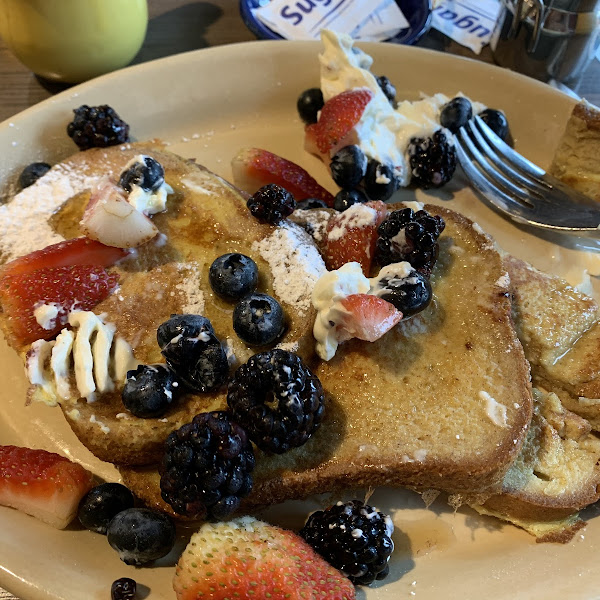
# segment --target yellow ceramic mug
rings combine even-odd
[[[77,83],[125,66],[133,59],[144,41],[148,19],[147,0],[0,0],[0,34],[19,60],[35,73],[50,80]]]

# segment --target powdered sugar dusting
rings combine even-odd
[[[306,210],[298,209],[291,215],[290,220],[303,227],[307,232],[317,243],[321,242],[324,236],[331,213],[325,210],[311,209]]]
[[[370,207],[360,203],[353,205],[342,213],[335,226],[328,232],[328,239],[334,241],[342,238],[345,234],[347,229],[354,228],[363,228],[375,224],[377,216],[377,211]]]
[[[200,286],[201,278],[201,274],[200,265],[195,262],[188,263],[179,263],[178,270],[185,275],[182,282],[176,285],[176,289],[181,291],[185,295],[187,302],[182,307],[182,312],[188,314],[204,315],[205,306],[204,294]]]
[[[52,229],[48,221],[50,216],[69,198],[94,186],[98,180],[98,176],[84,176],[66,165],[60,164],[54,167],[32,185],[21,191],[8,203],[0,206],[0,256],[5,260],[11,260],[65,239]]]
[[[274,231],[271,235],[264,239],[253,243],[252,249],[258,252],[264,260],[268,262],[273,275],[273,288],[279,299],[295,308],[301,316],[311,308],[311,296],[315,283],[326,270],[323,260],[306,231],[294,223],[285,222]]]
[[[294,353],[298,351],[299,345],[298,341],[295,341],[291,342],[282,342],[278,344],[277,344],[276,348],[279,349],[289,352],[293,352]]]

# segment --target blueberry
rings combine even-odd
[[[258,269],[256,264],[250,257],[237,253],[229,253],[218,257],[212,264],[209,270],[209,281],[213,290],[217,295],[229,300],[237,300],[255,290],[258,282]]]
[[[179,387],[175,375],[166,365],[160,364],[153,365],[139,365],[136,370],[128,370],[126,381],[122,393],[122,400],[126,409],[134,415],[141,418],[155,418],[163,415],[172,403]]]
[[[190,390],[198,392],[207,392],[217,388],[223,384],[227,377],[229,369],[229,365],[225,351],[221,345],[208,345],[199,353],[191,357],[188,363],[179,367],[178,375],[183,382]]]
[[[310,88],[301,93],[297,101],[297,109],[300,117],[304,123],[309,124],[316,123],[318,112],[324,107],[324,100],[322,92],[319,88]]]
[[[330,166],[331,174],[334,181],[342,188],[348,190],[354,189],[360,182],[365,175],[367,168],[367,158],[361,149],[355,145],[350,145],[343,148],[336,153],[332,159]]]
[[[284,315],[282,307],[276,299],[266,294],[253,293],[245,297],[236,305],[233,315],[233,326],[236,333],[246,344],[259,346],[272,343],[280,337],[284,330]]]
[[[102,534],[106,534],[108,526],[113,517],[122,511],[133,507],[134,503],[134,497],[131,491],[126,487],[118,483],[103,483],[91,489],[84,497],[80,503],[78,511],[78,519],[85,528]]]
[[[117,514],[110,522],[107,532],[107,539],[112,548],[118,552],[121,560],[127,564],[139,566],[158,559],[168,554],[173,547],[175,539],[175,526],[171,518],[165,514],[142,508],[129,508]]]
[[[395,87],[386,76],[377,76],[376,80],[380,88],[386,97],[392,105],[395,103],[396,93],[396,89]]]
[[[159,326],[157,333],[157,340],[163,354],[169,366],[180,380],[189,388],[195,391],[205,392],[220,386],[228,375],[228,364],[226,355],[217,337],[209,320],[202,316],[185,314],[186,315],[172,315],[170,319]]]
[[[22,189],[30,186],[49,171],[51,167],[49,164],[42,162],[34,162],[24,168],[19,177],[19,183]]]
[[[411,316],[425,309],[430,303],[432,296],[432,289],[429,279],[405,262],[391,264],[383,268],[377,277],[372,280],[372,293],[391,303],[407,317]]]
[[[455,97],[443,107],[440,116],[440,124],[444,127],[448,129],[453,133],[457,133],[460,127],[466,125],[473,115],[471,102],[466,97]]]
[[[509,128],[506,117],[502,111],[488,108],[482,111],[478,116],[504,141],[508,138]]]
[[[382,164],[375,160],[370,160],[366,172],[364,185],[367,196],[373,200],[380,200],[384,201],[388,200],[399,187],[398,180],[395,176],[393,170],[390,166]]]
[[[111,586],[111,600],[134,600],[136,592],[137,585],[134,579],[124,577],[114,581]]]
[[[315,209],[328,208],[328,206],[323,200],[316,198],[308,198],[297,203],[297,209],[302,210],[310,210]]]
[[[149,192],[158,190],[164,182],[164,170],[161,164],[153,158],[145,155],[140,155],[141,160],[137,160],[128,166],[129,167],[120,174],[119,185],[128,192],[132,192],[132,187],[136,185]]]
[[[344,211],[351,206],[358,203],[366,203],[368,200],[366,196],[359,190],[342,190],[336,194],[334,201],[334,209],[340,212]]]
[[[159,326],[157,332],[157,341],[160,348],[167,361],[176,363],[177,359],[193,351],[198,344],[214,343],[218,343],[213,327],[208,318],[199,315],[187,314],[177,315],[173,314],[170,319]]]

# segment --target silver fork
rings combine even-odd
[[[588,197],[562,183],[512,149],[495,134],[478,116],[461,128],[455,138],[458,159],[471,184],[494,206],[517,222],[556,231],[591,236],[600,236],[600,206]]]

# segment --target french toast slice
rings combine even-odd
[[[600,430],[600,314],[596,302],[558,277],[543,273],[521,260],[505,255],[504,260],[513,288],[513,314],[516,328],[527,358],[531,365],[534,384],[556,393],[566,408],[589,421],[595,431]]]
[[[314,311],[308,299],[310,286],[325,269],[319,253],[309,236],[298,226],[288,223],[278,227],[261,224],[250,216],[243,197],[234,187],[199,165],[168,152],[156,144],[128,144],[124,146],[81,152],[63,162],[60,167],[67,172],[84,173],[89,176],[111,174],[116,177],[131,158],[139,154],[150,155],[164,166],[166,182],[175,190],[169,197],[166,212],[155,214],[153,220],[161,235],[155,241],[140,246],[133,255],[109,270],[119,273],[119,289],[93,309],[116,327],[116,332],[131,345],[136,360],[145,364],[164,362],[156,338],[157,327],[172,315],[191,311],[209,318],[219,339],[228,347],[232,365],[244,362],[256,351],[242,342],[233,330],[232,317],[234,305],[215,296],[208,281],[208,269],[215,258],[227,252],[241,252],[252,257],[259,267],[259,291],[273,295],[280,300],[287,318],[287,330],[280,342],[306,359],[314,353],[312,330]],[[125,411],[118,389],[99,395],[93,403],[75,398],[60,405],[70,426],[81,441],[100,459],[114,463],[135,464],[153,463],[161,458],[163,442],[172,430],[191,420],[196,413],[225,407],[225,389],[203,394],[184,394],[161,418],[141,419]],[[58,233],[66,238],[80,236],[77,225],[90,193],[84,190],[66,202],[50,220]],[[59,398],[49,398],[38,385],[30,388],[30,398],[55,403]],[[289,280],[292,270],[297,278],[292,284]]]
[[[590,424],[584,419],[565,409],[555,393],[533,388],[534,414],[521,452],[505,476],[502,494],[494,495],[487,499],[483,505],[472,505],[478,512],[498,517],[521,527],[536,537],[538,542],[568,542],[585,523],[578,515],[578,511],[600,499],[600,439],[592,433]]]
[[[326,391],[326,412],[321,426],[304,446],[280,456],[258,455],[254,475],[255,485],[244,506],[263,505],[322,492],[382,485],[406,486],[472,495],[497,493],[507,470],[520,451],[533,412],[528,365],[511,321],[511,304],[505,267],[490,238],[465,217],[441,207],[427,206],[428,211],[443,217],[447,225],[440,239],[440,256],[432,274],[434,301],[421,314],[402,322],[373,344],[354,340],[342,344],[333,360],[319,363],[315,369]],[[160,497],[157,469],[119,467],[125,483],[149,505],[169,510]]]
[[[597,158],[600,154],[600,109],[584,100],[582,100],[574,107],[556,151],[549,172],[567,184],[595,200],[600,202],[600,162]]]

